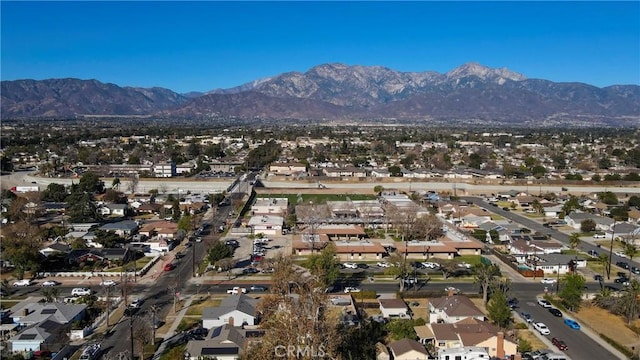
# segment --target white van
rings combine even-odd
[[[74,288],[71,293],[73,297],[74,296],[82,296],[91,295],[92,293],[90,289],[88,288]]]
[[[547,360],[567,360],[567,357],[563,354],[551,353],[549,353],[544,355]]]

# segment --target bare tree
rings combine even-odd
[[[132,176],[130,176],[127,188],[130,192],[131,194],[135,194],[136,191],[139,183],[139,176],[136,174],[132,174]]]
[[[139,348],[140,359],[145,359],[145,355],[144,350],[145,346],[153,341],[152,334],[149,330],[154,327],[153,326],[147,317],[136,317],[133,326],[133,337],[135,341],[138,345],[140,349]]]

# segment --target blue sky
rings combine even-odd
[[[319,63],[337,62],[353,65],[379,65],[402,71],[430,71],[446,72],[467,62],[476,62],[491,67],[505,67],[531,78],[582,82],[600,86],[616,84],[640,84],[640,2],[402,2],[63,2],[19,2],[1,1],[1,80],[58,78],[70,77],[111,82],[122,86],[163,87],[179,92],[200,91],[232,87],[249,81],[290,71],[305,71]]]

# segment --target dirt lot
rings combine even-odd
[[[595,331],[603,334],[630,348],[634,345],[637,349],[640,345],[639,336],[627,327],[625,321],[619,316],[614,315],[603,309],[593,306],[584,306],[576,315],[576,320],[581,323],[588,326]],[[607,324],[607,326],[602,326],[602,324]]]

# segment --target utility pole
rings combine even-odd
[[[131,344],[130,342],[131,350],[131,359],[133,360],[135,359],[134,352],[134,346],[133,327],[133,315],[130,315],[130,338]]]
[[[558,267],[556,283],[556,296],[559,292],[559,286],[560,280],[559,282],[560,268],[561,264],[559,263],[558,262]]]
[[[615,228],[616,222],[614,221],[612,228],[612,235],[610,244],[609,263],[607,269],[607,279],[610,279],[611,269],[612,265],[613,247],[613,245],[615,237]]]
[[[108,331],[109,325],[110,307],[111,303],[110,302],[110,286],[106,286],[106,301],[107,305],[106,310],[106,325]]]

